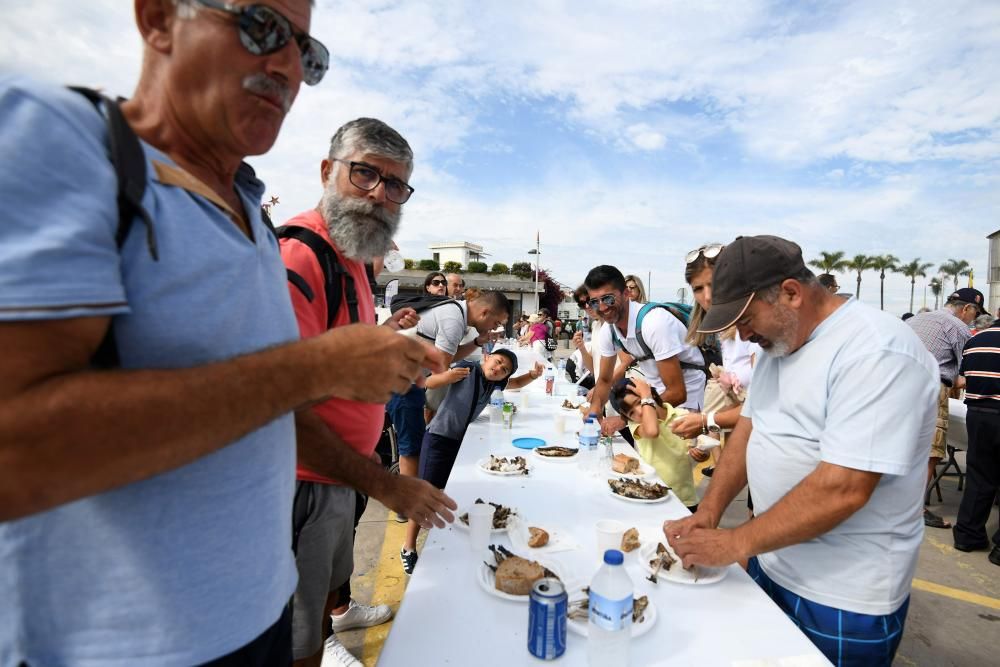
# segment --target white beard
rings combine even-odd
[[[371,203],[367,199],[340,195],[332,184],[324,192],[320,206],[322,216],[327,225],[331,239],[346,257],[366,262],[385,255],[392,247],[392,240],[399,226],[401,213],[392,213],[382,206]]]

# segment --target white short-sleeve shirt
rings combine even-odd
[[[467,304],[463,301],[456,301],[458,307],[449,303],[443,303],[420,313],[420,319],[413,331],[415,335],[430,341],[439,349],[454,356],[467,333]]]
[[[752,358],[760,359],[761,349],[758,344],[742,340],[737,332],[735,337],[731,339],[721,338],[720,345],[724,369],[728,372],[735,374],[744,388],[750,388],[753,370]]]
[[[638,367],[652,387],[662,394],[666,389],[655,362],[677,356],[679,361],[699,365],[704,365],[703,356],[697,348],[685,343],[686,327],[673,315],[663,308],[653,308],[645,315],[642,326],[644,340],[653,354],[653,358],[638,362]],[[703,403],[706,375],[702,370],[682,368],[687,394],[686,400],[680,407],[699,409]],[[625,350],[637,358],[644,356],[645,352],[639,344],[636,334],[636,324],[639,311],[643,305],[636,302],[629,302],[628,331],[621,338]],[[618,350],[614,344],[612,328],[616,325],[606,325],[599,331],[596,340],[598,352],[603,358],[617,355]]]
[[[754,422],[747,449],[747,474],[756,512],[765,513],[822,462],[883,474],[867,504],[835,528],[814,539],[758,556],[762,568],[776,583],[814,602],[857,613],[884,615],[896,611],[908,595],[923,533],[922,500],[926,479],[926,463],[935,422],[939,384],[937,364],[910,328],[896,318],[850,299],[815,329],[804,346],[786,358],[760,354],[753,375],[753,388],[742,412]]]

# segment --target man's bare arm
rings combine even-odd
[[[360,325],[339,328],[316,337],[219,362],[185,369],[93,371],[88,364],[109,326],[109,318],[78,318],[74,319],[0,324],[0,421],[0,521],[14,519],[175,469],[222,447],[292,410],[331,396],[382,403],[394,392],[404,392],[423,366],[441,369],[439,353],[429,346],[380,326]]]
[[[656,361],[656,365],[662,382],[666,388],[666,392],[661,398],[667,403],[673,406],[678,406],[684,403],[687,399],[687,392],[678,355],[665,359]]]
[[[612,378],[617,357],[615,355],[608,357],[601,356],[600,373],[597,379],[593,390],[590,411],[599,415],[602,414],[604,406],[608,398],[612,382]]]
[[[364,457],[351,448],[312,410],[308,408],[295,412],[298,461],[306,468],[326,477],[336,479],[377,499],[391,509],[414,519],[426,529],[433,525],[440,528],[454,519],[450,511],[457,508],[455,502],[442,492],[424,480],[412,477],[392,475],[372,460]]]

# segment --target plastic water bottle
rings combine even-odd
[[[554,368],[550,362],[549,364],[547,364],[544,372],[545,388],[545,393],[549,395],[553,394],[555,379],[556,376]]]
[[[591,324],[589,316],[585,316],[583,319],[583,338],[584,342],[591,342],[592,333],[591,332]]]
[[[566,371],[566,359],[560,359],[558,363],[558,371],[556,375],[556,382],[557,386],[560,382],[567,380]]]
[[[504,397],[502,391],[498,388],[492,392],[490,403],[491,407],[490,416],[490,421],[491,425],[502,425],[503,421],[503,414]]]
[[[596,451],[599,435],[599,427],[595,419],[595,416],[592,412],[591,415],[586,419],[581,427],[579,441],[581,453],[586,453],[589,459],[591,453]]]
[[[633,584],[623,566],[623,553],[612,548],[604,553],[604,563],[592,579],[589,590],[589,615],[587,647],[588,664],[592,667],[612,667],[629,665],[633,601]]]

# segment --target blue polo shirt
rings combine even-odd
[[[193,463],[158,476],[18,520],[0,523],[0,665],[171,665],[191,665],[214,659],[247,644],[275,622],[295,589],[296,573],[289,542],[295,459],[293,419],[287,415]],[[143,204],[154,220],[160,259],[154,262],[147,249],[144,224],[137,219],[121,253],[116,246],[116,177],[107,158],[105,122],[81,95],[7,75],[0,76],[0,197],[4,203],[0,233],[0,321],[18,321],[112,315],[121,361],[124,368],[180,368],[224,360],[298,338],[277,244],[258,216],[263,186],[248,167],[240,170],[236,186],[250,220],[254,241],[247,238],[218,206],[182,187],[166,184],[166,175],[178,169],[167,156],[145,144],[148,183]]]

